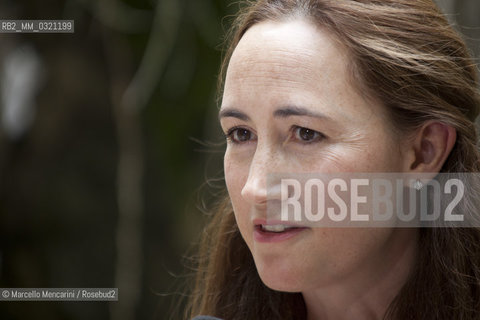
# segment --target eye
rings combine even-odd
[[[303,127],[301,127],[295,126],[294,128],[293,126],[293,131],[294,137],[295,139],[305,143],[311,143],[319,141],[325,138],[325,135],[317,131]]]
[[[227,139],[237,144],[245,143],[249,141],[256,139],[255,134],[253,134],[250,130],[243,128],[235,127],[227,131],[226,135]]]

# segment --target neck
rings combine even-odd
[[[302,292],[307,308],[308,320],[351,319],[382,319],[390,305],[405,283],[415,263],[418,243],[418,229],[407,229],[394,229],[389,243],[383,253],[374,261],[370,261],[365,265],[336,283],[318,288],[313,288]]]

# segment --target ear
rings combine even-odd
[[[413,138],[413,142],[410,147],[409,158],[409,165],[408,172],[417,173],[438,173],[441,169],[452,149],[456,141],[456,130],[447,124],[436,121],[429,121],[422,126],[417,132]]]

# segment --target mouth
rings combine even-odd
[[[266,232],[280,233],[290,229],[297,229],[301,227],[299,227],[291,226],[279,224],[271,225],[267,225],[261,224],[255,227],[260,227],[261,231]]]
[[[266,223],[266,221],[256,221],[254,228],[254,239],[258,242],[278,242],[287,240],[310,228],[301,226],[285,224],[281,223]]]

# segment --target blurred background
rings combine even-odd
[[[0,19],[69,19],[75,21],[75,32],[71,34],[0,34],[0,287],[55,288],[82,288],[119,287],[119,302],[0,302],[0,319],[181,319],[182,300],[188,286],[188,257],[206,219],[200,208],[203,202],[209,203],[218,189],[204,184],[208,180],[222,177],[222,147],[211,146],[223,140],[217,121],[216,87],[223,37],[231,21],[230,16],[238,10],[238,0],[0,0]],[[480,52],[480,0],[438,0],[440,5],[465,36],[470,47],[478,58]]]

